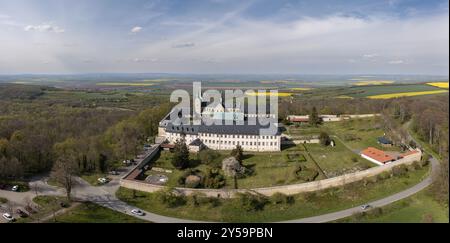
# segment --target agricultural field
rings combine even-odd
[[[448,89],[449,87],[449,82],[429,82],[431,83],[426,83],[429,85],[441,88]]]
[[[403,85],[380,85],[364,86],[360,87],[356,86],[350,87],[347,90],[347,94],[343,94],[355,98],[361,98],[380,95],[392,94],[401,93],[415,92],[436,91],[442,91],[440,88],[429,85],[423,84],[407,84]]]
[[[405,92],[388,94],[376,95],[372,96],[368,96],[367,98],[372,99],[387,99],[403,97],[418,96],[423,95],[427,95],[444,93],[448,93],[448,91],[442,90],[437,90],[435,91],[430,91],[412,92]]]
[[[390,84],[394,83],[394,81],[388,80],[369,80],[365,81],[360,81],[353,83],[352,84],[352,85],[359,86],[377,85],[383,85]]]
[[[264,93],[260,92],[256,92],[248,94],[250,96],[273,96],[284,97],[288,97],[292,95],[293,95],[293,93],[283,92],[278,92],[276,95],[271,93],[272,92],[266,92]]]

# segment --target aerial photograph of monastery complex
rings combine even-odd
[[[449,2],[441,0],[420,1],[412,0],[379,1],[363,0],[335,1],[284,0],[225,1],[221,0],[181,1],[134,0],[129,1],[4,0],[0,5],[0,227],[28,223],[174,223],[180,230],[178,238],[250,237],[274,237],[278,229],[269,223],[449,223],[448,195],[449,114]],[[210,223],[265,223],[261,228],[241,228],[220,233],[201,228]],[[190,231],[189,225],[196,225],[200,230]]]

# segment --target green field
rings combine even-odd
[[[410,197],[381,208],[381,211],[373,210],[366,212],[368,213],[355,215],[351,217],[336,221],[339,222],[346,222],[369,223],[417,223],[421,222],[426,223],[449,223],[449,211],[448,206],[441,205],[432,198],[427,191],[423,191]]]
[[[127,215],[93,203],[87,202],[88,203],[83,203],[68,211],[56,217],[56,221],[58,223],[145,223],[149,221],[142,220],[132,216]],[[52,219],[47,222],[55,222],[55,220]]]
[[[319,144],[307,144],[305,145],[313,158],[317,163],[327,177],[333,177],[344,174],[362,170],[375,166],[374,164],[356,154],[345,147],[339,140],[335,140],[336,146],[334,147],[329,146],[325,147]]]
[[[349,87],[347,95],[355,98],[359,98],[376,95],[396,93],[407,92],[429,91],[440,90],[439,88],[430,85],[422,84],[409,84],[405,85],[385,85],[373,86],[353,87]]]
[[[219,199],[218,203],[210,203],[206,202],[199,205],[192,204],[189,196],[184,205],[174,207],[170,207],[164,204],[158,199],[157,194],[153,193],[137,192],[133,198],[133,191],[125,188],[120,188],[116,194],[118,198],[132,205],[155,213],[174,217],[221,222],[269,222],[308,217],[332,212],[360,205],[396,193],[412,186],[425,178],[429,170],[428,166],[421,169],[409,172],[403,176],[396,176],[385,179],[380,179],[375,182],[371,181],[353,183],[342,187],[329,189],[313,193],[309,193],[294,195],[294,204],[279,204],[269,203],[265,205],[263,210],[252,211],[248,211],[243,208],[239,199]]]

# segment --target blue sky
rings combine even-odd
[[[383,74],[449,74],[449,14],[448,1],[381,0],[377,1],[359,0],[312,1],[274,0],[235,1],[231,0],[174,0],[170,1],[142,0],[121,1],[117,0],[39,0],[5,0],[0,2],[0,73],[81,73],[104,72],[161,72],[184,73],[287,73],[310,74],[345,74],[360,73]]]

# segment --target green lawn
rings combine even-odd
[[[351,184],[344,187],[334,188],[312,193],[299,194],[294,196],[295,203],[291,204],[267,204],[262,211],[246,211],[240,203],[239,199],[219,199],[219,205],[214,205],[210,203],[205,203],[198,205],[194,205],[188,196],[186,205],[171,208],[163,204],[158,199],[155,193],[137,192],[136,197],[133,197],[132,189],[120,188],[116,194],[120,199],[130,204],[154,213],[181,218],[187,218],[197,220],[217,221],[226,222],[266,222],[286,220],[313,216],[332,212],[356,206],[391,195],[410,187],[422,180],[427,176],[429,170],[428,166],[415,171],[408,172],[405,176],[380,179],[375,182],[360,182]]]
[[[325,147],[319,144],[307,144],[305,145],[308,150],[312,156],[319,166],[324,172],[327,177],[333,177],[347,173],[353,172],[366,169],[375,166],[374,164],[351,151],[346,147],[338,140],[335,140],[336,146],[334,147],[329,146]]]
[[[142,223],[149,222],[132,216],[127,215],[93,203],[87,202],[79,205],[65,213],[57,216],[55,221],[58,223]],[[48,221],[50,222],[54,222],[54,218]]]
[[[441,205],[432,198],[427,191],[422,191],[412,196],[381,208],[381,212],[375,213],[376,210],[370,211],[363,215],[353,216],[336,222],[347,222],[370,223],[428,223],[434,222],[439,223],[449,223],[449,211],[448,206]]]

